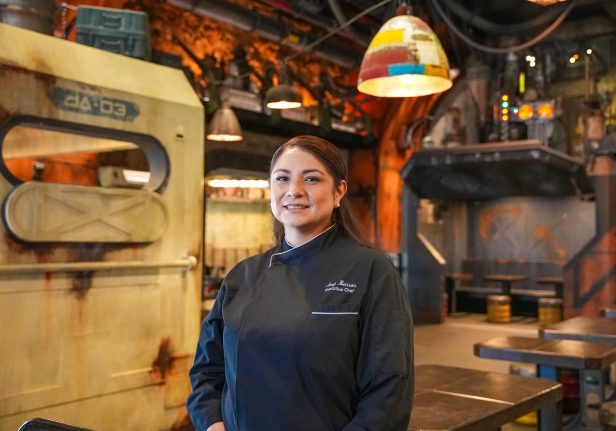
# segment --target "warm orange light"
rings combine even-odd
[[[554,114],[554,108],[552,104],[548,103],[543,103],[538,109],[538,115],[541,119],[545,120],[553,118]]]
[[[502,98],[503,101],[508,101],[509,99],[508,95],[503,95]]]
[[[524,104],[519,107],[518,112],[518,117],[522,120],[527,120],[531,119],[534,115],[534,110],[532,106],[528,104]]]
[[[503,121],[507,121],[509,120],[509,116],[507,115],[505,115],[502,117]]]
[[[567,1],[565,0],[528,0],[529,2],[538,4],[543,6],[547,6],[562,2]]]
[[[505,108],[503,110],[502,108],[502,113],[504,114],[508,114],[508,110],[509,109]]]

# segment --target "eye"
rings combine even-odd
[[[319,178],[315,176],[308,176],[303,180],[307,183],[313,183],[320,182],[320,178]]]
[[[284,175],[277,175],[276,177],[275,175],[274,181],[278,183],[284,182],[288,181],[288,176]]]

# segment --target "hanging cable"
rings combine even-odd
[[[317,39],[305,47],[303,51],[309,52],[319,44],[330,37],[336,34],[342,30],[349,26],[362,17],[371,12],[393,1],[391,0],[383,0],[378,3],[373,5],[336,27],[331,30],[323,36]],[[300,52],[297,52],[292,55],[283,58],[282,61],[286,62],[295,58],[301,54]],[[243,78],[248,76],[254,72],[250,71],[239,75],[238,78]],[[265,68],[267,69],[267,65]]]
[[[359,19],[365,15],[382,6],[392,1],[393,0],[382,0],[382,1],[366,9],[340,25],[329,32],[320,38],[317,39],[305,47],[305,51],[310,51],[319,44],[325,40],[349,26]],[[292,55],[285,58],[284,60],[289,60],[296,57],[301,53],[296,53]]]
[[[347,19],[338,2],[338,0],[327,0],[330,8],[336,19],[339,24],[343,24]],[[369,46],[370,40],[363,35],[356,31],[352,27],[348,27],[348,35],[352,37],[356,42],[364,47]]]
[[[550,22],[558,17],[567,6],[566,3],[550,8],[541,14],[523,22],[511,24],[502,24],[493,22],[486,19],[469,10],[454,0],[444,4],[447,9],[469,25],[477,28],[487,33],[496,34],[513,34],[527,32],[538,27],[547,25]]]
[[[555,20],[555,21],[542,32],[528,41],[521,44],[505,48],[498,48],[486,46],[472,40],[456,27],[452,20],[446,14],[437,0],[430,0],[437,12],[455,34],[466,43],[472,47],[482,51],[494,54],[501,54],[523,50],[538,43],[550,34],[559,26],[576,4],[576,0],[573,0],[559,16]]]

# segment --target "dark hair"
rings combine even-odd
[[[273,155],[270,164],[270,176],[271,171],[279,157],[287,150],[293,148],[299,148],[310,153],[318,159],[325,167],[334,180],[334,185],[338,186],[343,180],[347,182],[348,174],[347,166],[341,153],[333,144],[326,140],[315,136],[305,135],[300,135],[292,138],[279,147]],[[346,235],[362,244],[366,244],[361,233],[357,222],[350,212],[348,200],[343,198],[340,202],[340,206],[334,209],[332,215],[332,221],[338,225]],[[280,245],[284,239],[284,225],[274,217],[273,222],[274,237],[277,245]]]

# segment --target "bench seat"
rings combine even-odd
[[[512,288],[510,292],[512,296],[513,295],[522,296],[526,296],[538,298],[549,297],[558,298],[557,294],[554,290],[542,289],[532,289]]]
[[[454,292],[460,292],[477,294],[482,295],[502,294],[502,290],[500,287],[484,286],[459,286],[454,288]]]

